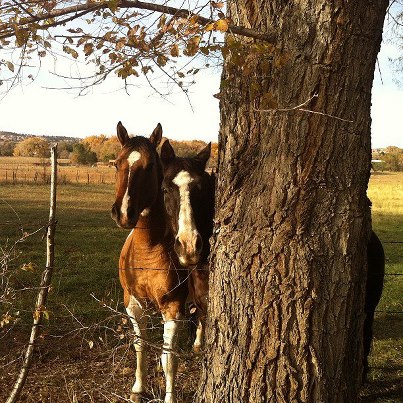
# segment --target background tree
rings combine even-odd
[[[106,136],[101,134],[102,135],[97,135],[89,136],[83,139],[82,143],[88,146],[88,148],[96,154],[98,159],[102,159],[100,157],[101,150],[107,138]]]
[[[70,155],[71,162],[75,164],[80,164],[89,165],[93,164],[97,162],[97,158],[96,153],[90,150],[88,146],[88,145],[82,143],[78,143],[73,145],[73,150],[71,154]]]
[[[103,143],[98,156],[99,160],[106,162],[116,159],[118,154],[121,149],[121,145],[119,141],[116,136],[109,138]]]
[[[382,159],[385,161],[386,165],[386,169],[388,169],[392,171],[403,171],[403,149],[397,147],[391,146],[390,146],[385,149]]]
[[[14,151],[14,149],[17,143],[16,141],[0,141],[0,156],[12,156]]]
[[[16,144],[13,152],[14,156],[35,157],[42,158],[46,158],[50,156],[50,147],[49,143],[45,138],[41,137],[30,137]]]
[[[70,141],[59,141],[57,150],[58,158],[67,159],[70,157],[70,154],[73,150],[73,143]]]

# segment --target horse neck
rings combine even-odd
[[[142,232],[143,236],[146,236],[152,244],[163,243],[170,243],[170,235],[168,230],[168,226],[163,199],[161,191],[158,195],[156,200],[152,206],[151,206],[147,215],[140,215],[135,228]]]

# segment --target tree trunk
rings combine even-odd
[[[210,293],[206,356],[197,401],[210,403],[271,402],[353,402],[357,400],[362,370],[362,335],[366,261],[366,245],[370,232],[370,214],[366,197],[370,168],[370,118],[371,90],[376,57],[379,50],[387,0],[324,1],[238,0],[228,2],[228,14],[235,23],[264,32],[276,29],[280,38],[274,46],[253,46],[249,38],[238,38],[236,43],[227,36],[228,51],[225,58],[220,97],[221,117],[219,166],[214,243],[211,260]],[[248,54],[243,53],[243,45],[250,49]],[[297,110],[308,109],[322,114]]]

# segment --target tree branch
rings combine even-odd
[[[139,1],[127,1],[123,0],[118,3],[118,8],[132,8],[153,11],[178,17],[182,17],[186,18],[195,17],[197,23],[204,26],[215,21],[199,15],[185,9],[181,9],[164,5]],[[108,2],[101,3],[89,3],[52,10],[48,13],[41,14],[27,18],[22,21],[21,26],[28,25],[33,23],[56,18],[72,14],[74,15],[68,18],[70,19],[78,18],[81,13],[87,13],[108,8],[110,6]],[[252,29],[230,23],[228,27],[228,31],[235,34],[256,39],[273,43],[276,42],[277,36],[274,32],[266,33],[262,33]],[[0,39],[8,38],[14,35],[14,31],[9,31],[0,35]],[[65,23],[60,21],[39,28],[43,29]]]

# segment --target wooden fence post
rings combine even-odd
[[[6,403],[13,403],[17,402],[26,380],[32,361],[33,353],[43,316],[46,311],[46,304],[52,276],[54,264],[54,241],[56,222],[56,196],[57,174],[57,143],[51,149],[51,163],[52,169],[51,176],[50,199],[50,206],[49,221],[47,231],[47,251],[46,266],[43,272],[35,308],[33,325],[31,331],[29,343],[25,353],[23,363],[20,372]]]

